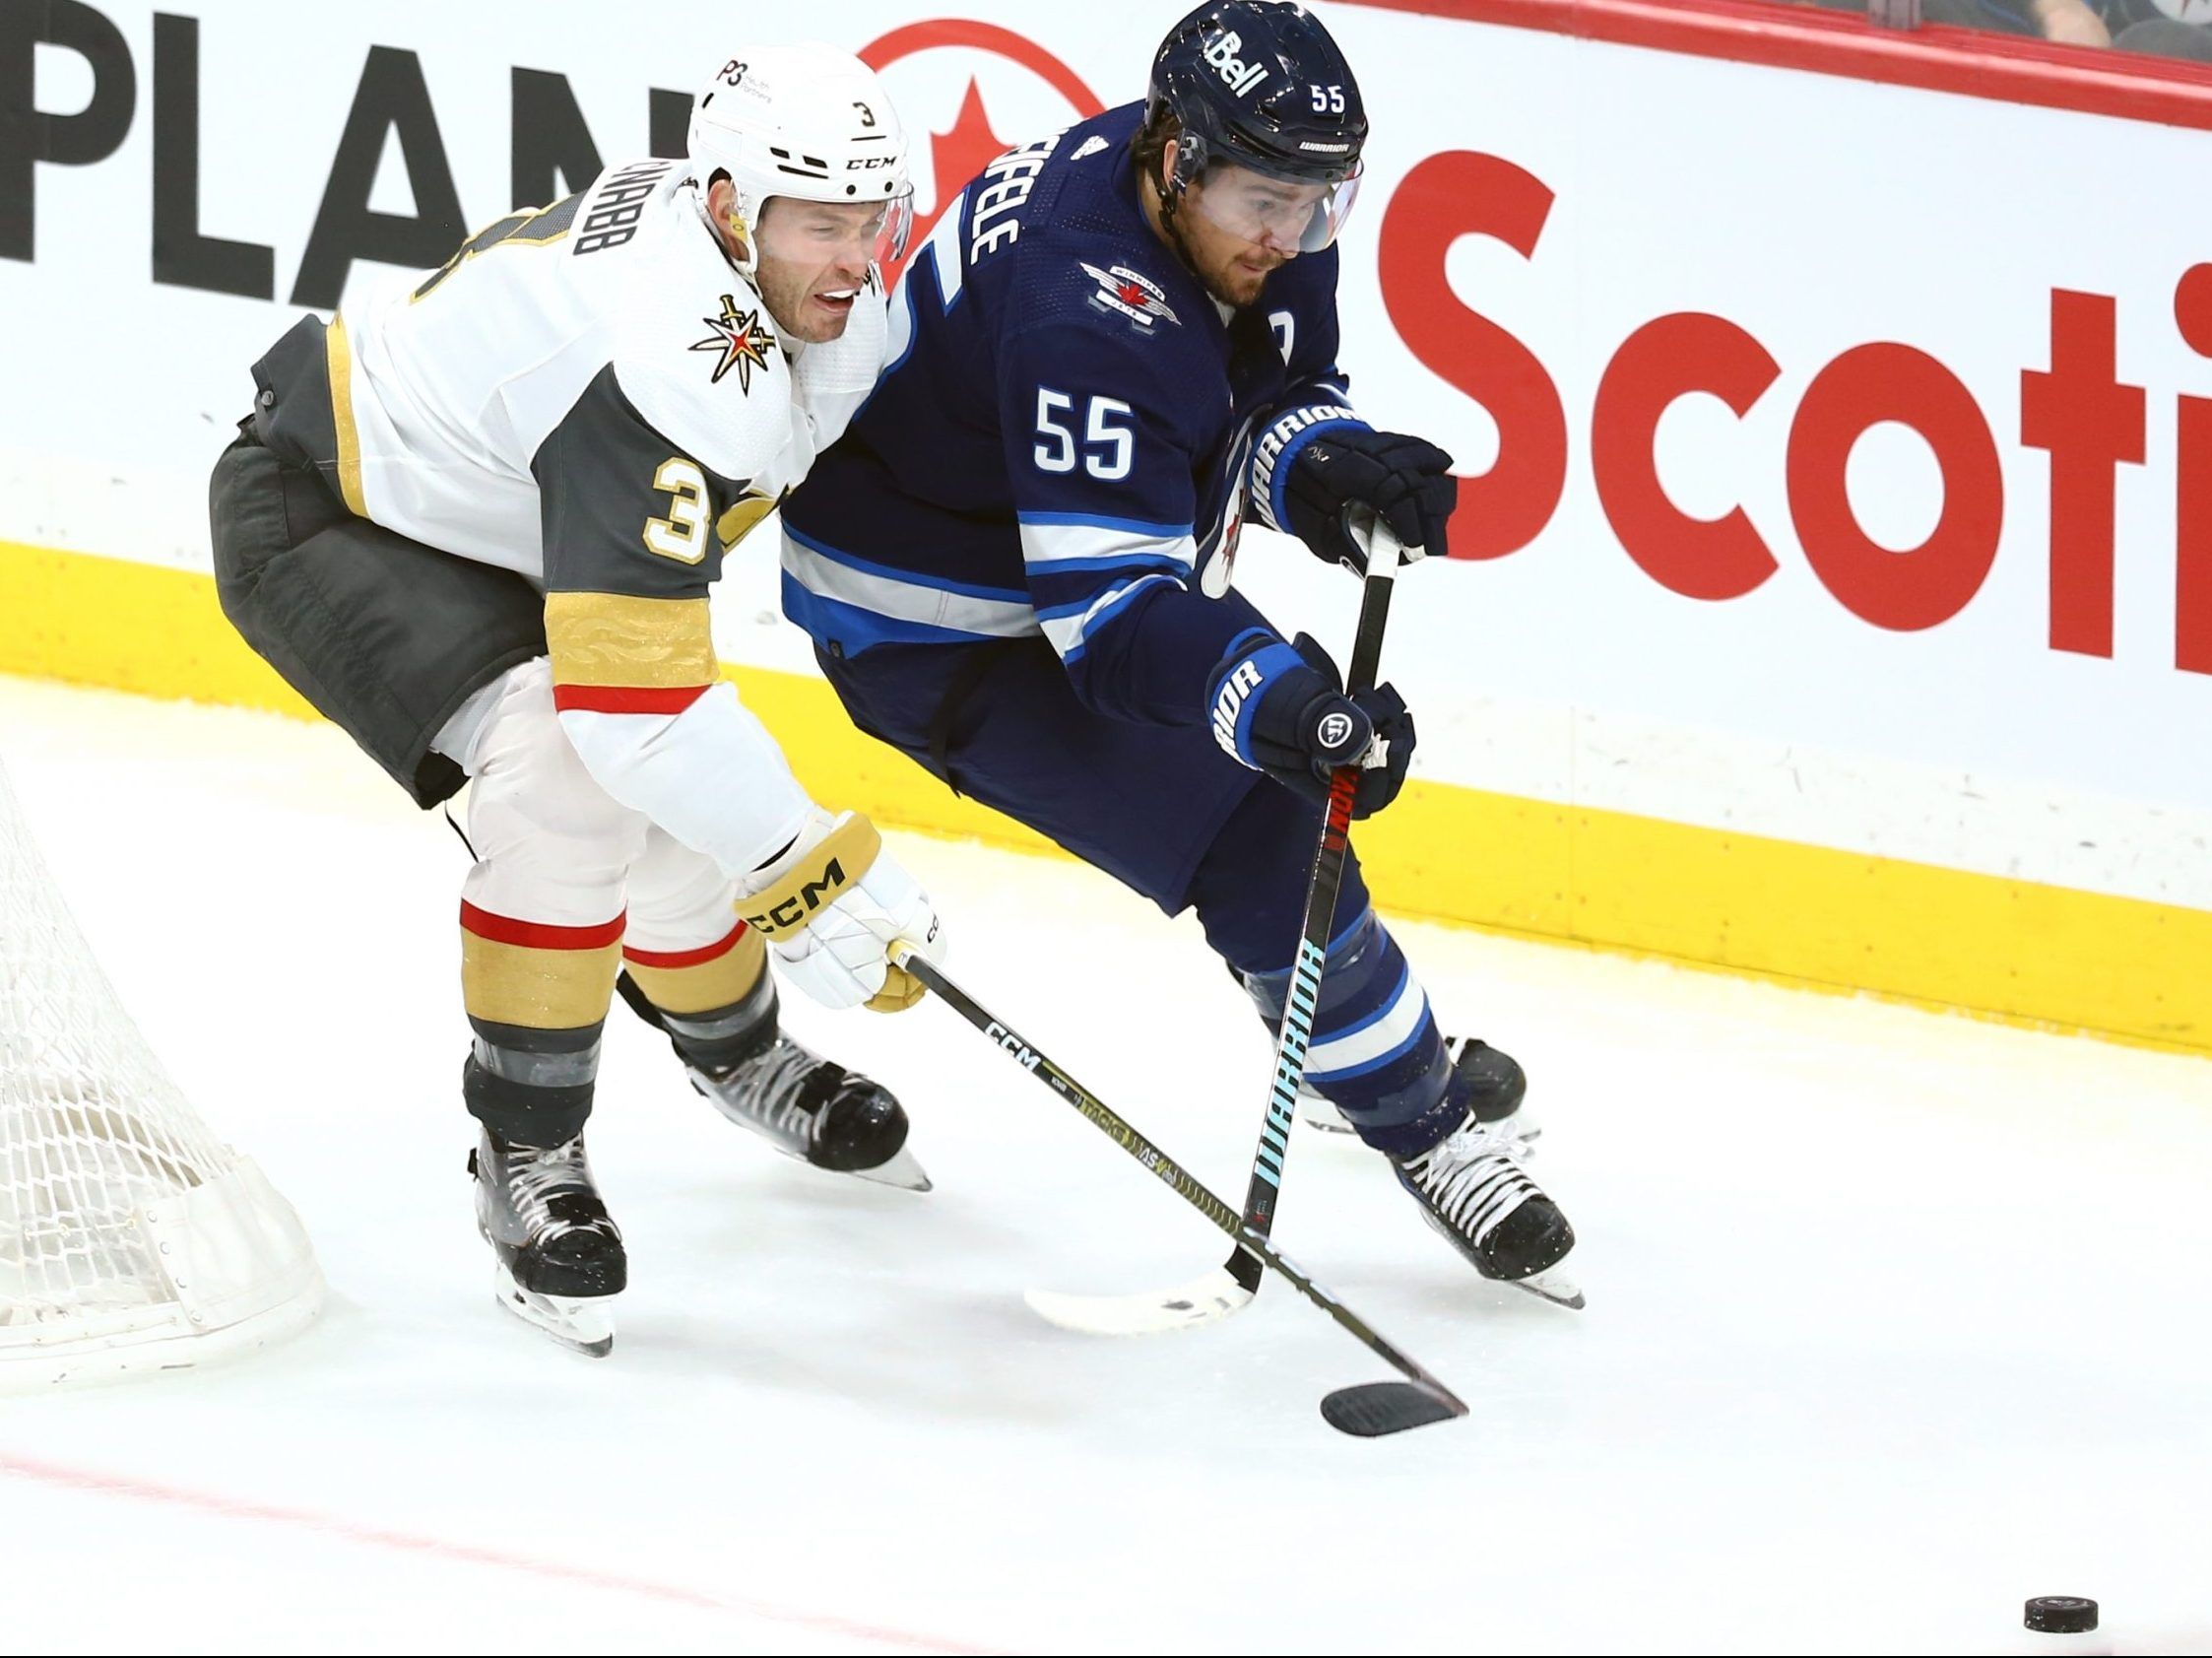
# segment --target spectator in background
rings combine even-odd
[[[2097,5],[2090,0],[1921,0],[1922,23],[2025,34],[2069,44],[2102,47],[2114,42]],[[1866,13],[1868,0],[1809,0],[1822,8]]]
[[[2100,0],[2101,14],[2117,47],[2203,62],[2212,61],[2212,0]]]
[[[2114,45],[2125,50],[2212,63],[2212,0],[1921,0],[1923,23],[2023,34],[2065,44],[2095,47]],[[1866,13],[1868,0],[1796,0],[1830,9]]]

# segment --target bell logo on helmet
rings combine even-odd
[[[1233,93],[1240,97],[1248,96],[1267,79],[1268,70],[1262,62],[1247,63],[1238,55],[1244,46],[1240,35],[1236,31],[1220,31],[1204,44],[1203,55]]]

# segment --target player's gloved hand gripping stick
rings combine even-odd
[[[1094,1334],[1141,1334],[1203,1325],[1233,1314],[1251,1302],[1261,1282],[1264,1258],[1245,1239],[1269,1235],[1305,1067],[1363,768],[1387,767],[1389,759],[1378,742],[1358,762],[1337,766],[1331,775],[1327,810],[1309,884],[1302,930],[1274,1056],[1267,1108],[1248,1189],[1239,1246],[1222,1266],[1172,1290],[1099,1297],[1031,1290],[1025,1298],[1043,1317],[1065,1327]],[[1373,688],[1377,678],[1382,641],[1402,548],[1387,521],[1378,520],[1369,540],[1361,610],[1345,691],[1354,696]]]

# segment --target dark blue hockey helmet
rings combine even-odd
[[[1177,162],[1166,190],[1170,203],[1182,202],[1212,166],[1237,166],[1293,189],[1269,224],[1254,219],[1251,207],[1215,204],[1235,217],[1226,227],[1257,241],[1265,234],[1301,251],[1314,251],[1334,241],[1356,193],[1368,124],[1358,87],[1346,59],[1322,24],[1298,5],[1274,0],[1211,0],[1172,28],[1155,57],[1147,100],[1147,126],[1156,126],[1163,112],[1174,114],[1179,126]]]

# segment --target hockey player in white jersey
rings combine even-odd
[[[584,1352],[606,1353],[627,1258],[584,1157],[601,1032],[615,990],[670,1035],[696,1088],[724,1113],[814,1164],[926,1190],[896,1099],[780,1033],[769,953],[793,982],[828,1005],[899,1010],[921,992],[885,955],[893,940],[940,949],[932,903],[860,816],[825,812],[801,789],[777,745],[718,673],[706,597],[725,556],[806,472],[874,384],[886,331],[878,259],[902,245],[912,213],[903,130],[872,72],[841,50],[763,46],[725,63],[696,103],[684,159],[619,163],[566,201],[502,217],[404,293],[291,329],[254,367],[258,401],[211,485],[217,574],[226,612],[253,645],[427,808],[470,781],[461,926],[463,996],[473,1032],[462,1094],[481,1131],[470,1164],[503,1304]]]

